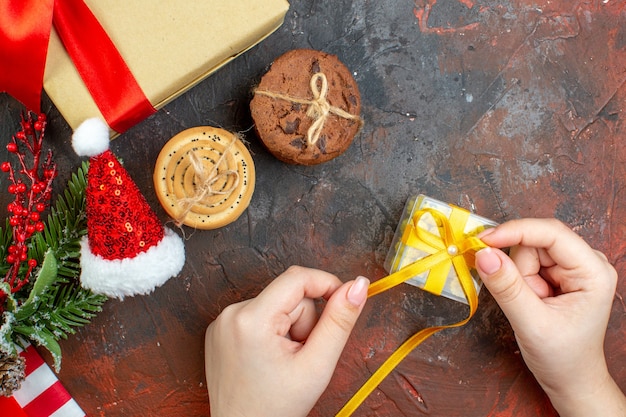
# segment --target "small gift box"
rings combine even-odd
[[[191,88],[212,73],[265,38],[280,26],[289,7],[287,0],[220,0],[185,2],[174,0],[163,0],[156,3],[148,1],[106,0],[84,0],[87,5],[117,49],[151,106],[158,109]],[[44,89],[72,128],[76,128],[81,122],[91,117],[103,117],[101,112],[67,52],[57,33],[53,31],[50,37],[44,76]],[[89,45],[97,52],[101,48],[100,44]],[[124,100],[129,91],[123,91],[118,93]],[[110,71],[117,71],[119,65],[115,65]],[[128,112],[133,112],[137,109],[129,106]],[[57,22],[55,8],[55,27]]]
[[[25,378],[22,382],[20,388],[9,397],[0,396],[0,416],[21,417],[82,417],[86,415],[81,408],[60,382],[57,377],[32,345],[27,345],[26,349],[20,351],[19,355],[25,360]]]
[[[448,230],[452,240],[460,241],[476,235],[486,228],[495,227],[497,223],[456,206],[448,204],[421,194],[410,198],[405,206],[401,219],[394,236],[391,247],[384,264],[385,268],[390,274],[403,269],[428,256],[441,251],[445,236],[441,236],[443,230]],[[467,304],[467,298],[458,279],[456,269],[444,261],[433,265],[431,269],[413,276],[405,282],[436,294]],[[470,271],[477,295],[482,287],[482,283],[476,271],[473,267],[473,257],[467,264],[471,266]],[[442,229],[435,216],[444,215],[450,222],[446,229]],[[454,245],[445,248],[451,256],[456,251],[462,250]],[[469,256],[474,256],[472,251]]]

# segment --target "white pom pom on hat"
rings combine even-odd
[[[90,157],[100,154],[109,149],[110,138],[109,135],[109,129],[105,122],[98,118],[91,118],[86,120],[77,128],[76,128],[72,137],[72,146],[77,155]]]

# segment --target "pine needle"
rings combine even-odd
[[[76,332],[76,327],[84,326],[100,311],[107,297],[103,295],[96,294],[82,287],[79,280],[80,270],[80,240],[86,233],[85,190],[87,183],[86,174],[88,170],[88,162],[83,162],[82,166],[72,175],[64,192],[59,194],[48,216],[43,232],[33,235],[29,249],[29,257],[37,260],[40,266],[46,253],[49,249],[56,260],[58,267],[52,280],[27,303],[25,297],[19,297],[20,303],[12,313],[14,317],[12,340],[21,346],[21,336],[49,350],[53,356],[55,369],[60,370],[61,354],[58,340],[65,339]],[[0,228],[0,254],[4,259],[12,239],[10,227],[7,220],[6,228]],[[8,267],[0,264],[0,273],[6,274]],[[33,288],[33,283],[29,284],[26,297]]]

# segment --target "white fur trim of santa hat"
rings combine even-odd
[[[163,239],[159,243],[131,258],[108,260],[91,252],[86,235],[81,239],[81,274],[80,279],[83,287],[89,289],[94,292],[121,299],[127,296],[149,293],[166,282],[169,278],[177,275],[183,267],[185,260],[184,246],[181,237],[165,226]]]
[[[98,118],[90,118],[81,123],[75,130],[72,136],[72,146],[77,155],[90,157],[98,155],[109,149],[110,140],[109,133],[109,129],[105,122]]]

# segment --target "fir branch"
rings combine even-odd
[[[88,170],[88,162],[83,162],[82,166],[73,174],[64,192],[58,195],[54,206],[48,216],[44,231],[34,236],[31,255],[39,260],[43,260],[46,252],[50,251],[58,263],[54,280],[38,296],[36,301],[25,304],[15,312],[15,321],[14,332],[22,335],[38,344],[47,348],[53,355],[56,367],[60,367],[61,354],[56,341],[76,332],[74,328],[87,324],[101,309],[102,304],[107,300],[106,296],[94,293],[81,287],[78,277],[80,273],[80,240],[86,233],[85,192],[87,184],[86,174]]]
[[[102,310],[102,304],[106,299],[99,295],[86,291],[76,285],[56,285],[41,294],[37,301],[18,308],[14,315],[17,326],[13,328],[16,333],[19,326],[29,327],[39,330],[46,330],[58,339],[66,339],[68,335],[76,332],[75,327],[79,327],[89,323],[90,319]]]
[[[64,192],[58,195],[55,204],[48,216],[44,231],[34,236],[34,244],[32,248],[32,255],[38,260],[42,260],[46,250],[51,249],[59,264],[60,275],[69,278],[76,277],[80,269],[78,262],[80,255],[80,240],[86,233],[85,191],[87,184],[86,174],[89,166],[88,162],[84,162],[81,166],[71,177]]]
[[[107,300],[105,296],[93,293],[75,284],[70,283],[66,284],[57,282],[47,287],[30,303],[26,303],[19,307],[14,313],[15,324],[13,326],[14,340],[19,343],[15,336],[21,335],[41,346],[49,350],[53,357],[55,369],[60,369],[61,359],[61,354],[57,339],[67,339],[68,335],[77,333],[75,328],[88,324],[95,315],[102,310],[103,303]]]
[[[20,303],[7,311],[11,318],[10,333],[3,336],[12,338],[14,343],[22,345],[22,337],[46,348],[52,354],[55,369],[59,371],[61,362],[61,350],[57,340],[64,339],[76,332],[75,328],[85,325],[100,311],[107,297],[83,288],[79,282],[80,269],[80,240],[87,232],[85,204],[85,192],[87,184],[86,174],[88,170],[88,162],[83,162],[82,166],[72,175],[63,193],[59,194],[47,218],[44,230],[33,235],[29,244],[29,256],[38,261],[38,278],[35,282],[27,286],[26,297],[20,298]],[[6,227],[9,233],[0,227],[0,254],[11,243],[10,227]],[[46,253],[56,261],[53,269],[45,271],[45,277],[42,276]],[[37,286],[40,277],[43,281]],[[37,288],[36,294],[30,294]]]

